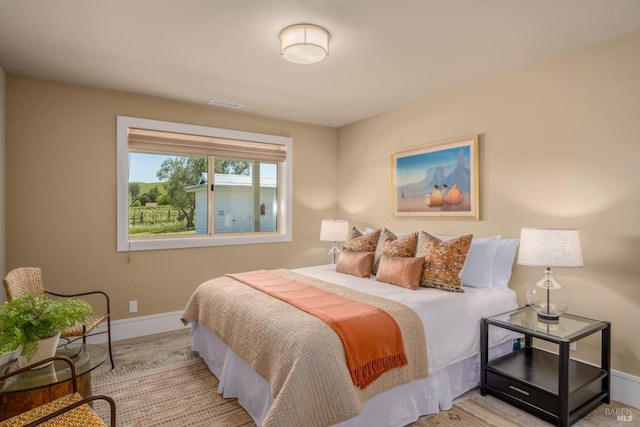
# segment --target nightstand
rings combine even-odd
[[[529,305],[512,311],[481,319],[481,395],[492,394],[498,398],[547,421],[563,427],[571,425],[601,404],[610,402],[610,349],[611,323],[563,313],[555,324],[539,321],[536,313]],[[489,325],[514,331],[524,335],[524,347],[490,361],[488,355]],[[601,332],[601,366],[594,366],[570,358],[570,344],[597,332]],[[532,346],[533,337],[556,344],[559,348],[558,355]]]

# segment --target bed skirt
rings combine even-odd
[[[407,425],[416,421],[420,416],[434,413],[451,408],[455,398],[478,386],[480,382],[480,354],[475,355],[430,374],[427,378],[422,379],[398,386],[368,400],[361,414],[336,425],[342,427],[367,426],[373,425],[394,427]],[[237,398],[240,404],[260,427],[273,402],[270,386],[266,380],[255,372],[225,344],[205,327],[199,325],[197,321],[191,321],[193,336],[193,350],[198,352],[208,366],[210,370],[219,380],[218,392],[226,398]],[[510,340],[490,349],[490,358],[498,357],[513,350]]]

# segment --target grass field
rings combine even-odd
[[[158,235],[174,235],[195,234],[195,230],[186,230],[187,219],[180,219],[180,211],[172,206],[168,205],[161,205],[159,206],[129,207],[129,235],[140,237]],[[148,193],[153,187],[157,187],[161,196],[167,193],[162,182],[147,183],[141,182],[137,182],[140,188],[140,194]]]
[[[190,234],[195,231],[186,229],[186,219],[182,218],[179,211],[172,206],[156,206],[152,207],[129,207],[129,235],[146,235],[169,234]]]

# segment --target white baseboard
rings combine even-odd
[[[150,315],[112,321],[112,342],[133,338],[160,333],[172,331],[191,327],[188,325],[185,326],[180,320],[183,311],[172,312]],[[107,343],[107,334],[100,334],[102,335],[93,336],[88,339],[88,342],[95,344]],[[102,323],[95,331],[98,332],[106,332],[106,323]]]
[[[185,326],[180,320],[183,311],[171,312],[112,321],[112,341],[116,341],[177,330],[190,327],[189,325]],[[611,370],[611,399],[638,409],[640,409],[640,377],[631,375],[620,371]],[[106,342],[107,338],[106,334],[102,334],[95,337],[90,337],[89,342],[97,344]],[[106,331],[106,324],[101,324],[97,330],[98,332]]]
[[[640,409],[640,377],[631,375],[620,371],[612,370],[611,373],[611,399],[623,403],[637,409]]]

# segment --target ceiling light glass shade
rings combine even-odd
[[[544,275],[538,280],[530,284],[527,290],[527,300],[529,304],[538,314],[538,320],[552,322],[558,320],[560,315],[568,310],[569,300],[569,295],[565,288],[560,285],[553,275],[550,267],[581,267],[583,263],[580,239],[578,230],[568,229],[554,229],[522,228],[521,231],[518,264],[528,266],[539,266],[546,267]]]
[[[329,54],[329,33],[324,29],[315,25],[305,24],[299,24],[285,28],[280,35],[280,52],[287,61],[299,64],[313,64],[321,61]]]

